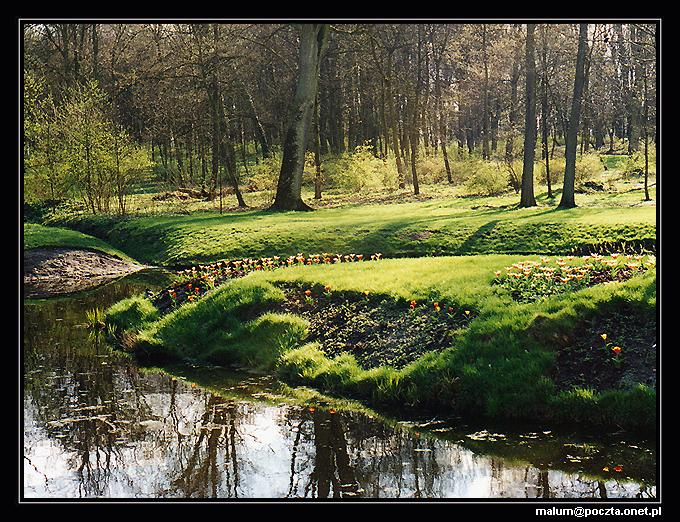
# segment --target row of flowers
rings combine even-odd
[[[327,264],[352,263],[368,261],[378,261],[384,256],[380,253],[375,253],[367,257],[363,254],[345,254],[327,253],[306,255],[301,252],[296,255],[284,257],[279,256],[218,261],[210,264],[199,265],[177,272],[177,281],[157,294],[148,294],[154,305],[163,312],[187,301],[194,302],[208,291],[231,279],[242,277],[252,272],[262,271],[295,266],[305,266]]]
[[[656,266],[656,257],[652,255],[630,255],[615,253],[607,257],[597,254],[580,257],[570,256],[553,260],[544,256],[538,261],[529,260],[517,263],[505,268],[505,272],[500,270],[496,271],[492,284],[509,290],[514,299],[522,302],[539,300],[552,295],[569,291],[574,291],[597,284],[616,281],[624,281],[640,273]]]

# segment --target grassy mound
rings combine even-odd
[[[261,368],[276,368],[278,375],[289,383],[310,385],[330,393],[386,404],[406,404],[488,417],[587,423],[594,425],[652,429],[656,420],[656,392],[645,384],[627,383],[626,387],[597,391],[595,383],[566,389],[559,387],[556,361],[571,332],[579,331],[584,323],[625,308],[627,314],[656,314],[656,277],[653,269],[626,281],[594,286],[572,293],[553,295],[541,301],[526,303],[514,301],[508,290],[491,284],[496,271],[525,259],[518,256],[490,255],[486,256],[406,259],[341,265],[297,267],[265,273],[256,273],[224,284],[194,303],[186,304],[153,323],[127,325],[138,329],[136,349],[167,356],[198,358],[222,364],[233,363]],[[475,317],[446,350],[427,353],[401,370],[387,365],[366,369],[348,352],[331,358],[319,343],[305,343],[308,330],[306,321],[296,314],[272,312],[286,300],[282,287],[293,284],[305,288],[331,288],[330,292],[346,292],[401,301],[406,309],[412,300],[429,308],[435,300],[444,309],[468,310]],[[609,335],[616,338],[618,325],[609,322]],[[121,316],[110,309],[113,320]]]
[[[100,239],[84,233],[69,229],[25,223],[23,235],[24,241],[24,250],[28,250],[40,248],[61,247],[100,251],[120,258],[129,261],[133,261],[129,256]]]
[[[64,221],[67,225],[101,238],[126,251],[135,258],[154,264],[177,266],[211,262],[221,259],[295,254],[299,252],[381,252],[388,257],[408,257],[438,255],[463,255],[487,253],[530,253],[563,254],[601,249],[620,249],[622,245],[653,247],[656,239],[655,210],[654,206],[630,206],[623,209],[615,206],[585,207],[559,211],[547,206],[525,209],[484,205],[485,198],[470,199],[459,198],[451,200],[431,200],[385,205],[368,205],[323,209],[310,213],[253,211],[220,215],[212,212],[183,215],[148,216],[123,219],[109,216],[85,216]]]

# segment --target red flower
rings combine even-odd
[[[617,472],[622,472],[622,466],[618,465],[614,467],[614,471]]]

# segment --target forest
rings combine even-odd
[[[496,195],[514,189],[522,206],[535,205],[534,183],[545,185],[549,199],[564,185],[559,206],[575,206],[574,187],[589,181],[623,154],[624,172],[644,174],[645,199],[649,199],[648,176],[655,171],[656,111],[655,26],[646,24],[394,24],[137,24],[30,24],[25,27],[24,137],[25,196],[28,201],[67,199],[91,213],[128,212],[128,199],[152,184],[225,206],[295,209],[309,207],[299,196],[302,187],[314,192],[312,199],[320,201],[327,190],[364,196],[377,192],[407,190],[417,196],[423,187],[448,183],[476,195]]]
[[[545,21],[348,22],[300,20],[262,23],[231,20],[173,21],[21,20],[21,87],[22,289],[23,497],[28,498],[275,498],[282,499],[409,498],[631,499],[656,502],[662,366],[657,276],[661,174],[660,135],[661,23],[657,20]]]

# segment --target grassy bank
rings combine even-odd
[[[72,248],[99,251],[129,261],[133,261],[127,254],[96,237],[71,229],[47,226],[25,223],[23,231],[24,245],[24,250],[28,250],[40,248],[53,248],[57,247],[66,248]]]
[[[656,395],[653,389],[634,383],[612,390],[590,388],[587,383],[561,391],[555,365],[560,352],[573,343],[574,332],[590,334],[597,342],[599,322],[622,310],[654,320],[656,309],[656,279],[654,269],[622,283],[598,285],[571,293],[558,294],[538,302],[522,303],[513,300],[508,290],[492,285],[495,271],[522,260],[527,256],[487,255],[479,256],[405,259],[335,265],[298,267],[253,274],[218,287],[197,302],[186,304],[158,319],[148,301],[138,298],[121,302],[108,312],[108,322],[117,324],[127,347],[152,358],[191,358],[264,369],[275,367],[278,374],[289,383],[309,385],[332,394],[358,398],[376,404],[402,404],[495,418],[571,422],[601,426],[652,429],[656,421]],[[452,333],[450,348],[427,354],[399,370],[386,365],[365,370],[350,353],[329,358],[318,344],[306,342],[308,323],[299,315],[276,312],[286,296],[282,288],[293,283],[310,290],[310,300],[321,292],[340,293],[352,299],[390,298],[408,313],[411,301],[430,307],[432,303],[471,316],[468,326]],[[609,339],[617,339],[617,332],[610,331]],[[622,338],[624,353],[630,348]]]
[[[83,216],[59,222],[100,238],[142,261],[159,265],[176,266],[210,262],[221,259],[295,254],[299,252],[381,252],[389,257],[410,257],[436,255],[466,255],[486,253],[522,253],[565,254],[575,251],[586,251],[624,243],[652,246],[656,238],[656,207],[629,202],[624,193],[606,196],[583,195],[581,208],[559,211],[554,208],[554,202],[530,209],[515,209],[515,199],[508,196],[487,198],[428,199],[403,203],[363,205],[321,209],[310,213],[273,213],[261,210],[232,213],[199,212],[189,215],[169,215],[120,218],[109,216]]]

